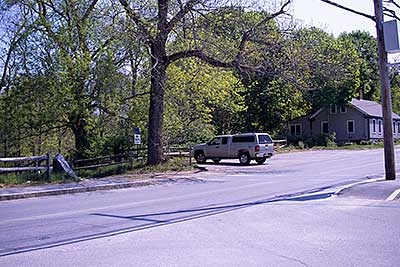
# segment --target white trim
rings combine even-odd
[[[329,125],[328,121],[321,121],[321,126],[320,124],[321,129],[319,130],[321,130],[321,134],[322,134],[326,133],[323,131],[323,126],[326,122],[328,129],[327,133],[326,131],[327,135],[329,132]]]
[[[378,119],[378,133],[382,133],[382,120],[380,119]]]
[[[349,134],[354,134],[355,132],[355,120],[346,120],[347,132]],[[349,123],[352,122],[353,124],[353,130],[351,133],[349,130]]]
[[[376,119],[372,119],[372,131],[370,132],[375,133],[376,133]]]
[[[294,133],[292,133],[290,128],[292,127],[290,126],[294,126],[295,129],[294,134],[294,136],[301,136],[303,133],[302,126],[303,125],[298,123],[296,124],[289,124],[289,131],[292,136],[293,134]],[[297,134],[296,127],[296,126],[300,126],[300,129],[299,134]]]
[[[311,118],[309,119],[313,119],[314,118],[321,113],[321,112],[325,109],[321,108],[309,117]]]

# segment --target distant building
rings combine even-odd
[[[294,119],[289,122],[289,135],[294,136],[318,136],[322,134],[329,134],[336,133],[336,142],[339,143],[353,142],[383,139],[383,129],[382,106],[376,102],[364,100],[353,99],[347,106],[332,105],[321,109],[312,114]],[[400,139],[400,116],[392,112],[393,126],[394,139]]]

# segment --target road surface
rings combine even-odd
[[[264,165],[239,166],[236,161],[222,161],[219,165],[205,164],[209,171],[166,179],[165,183],[155,186],[0,202],[0,266],[239,266],[399,266],[400,258],[400,201],[389,202],[380,200],[338,197],[333,194],[341,186],[369,179],[383,177],[383,149],[356,151],[313,151],[277,155]]]

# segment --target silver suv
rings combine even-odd
[[[229,135],[220,135],[215,137],[207,143],[199,144],[195,146],[193,151],[194,157],[198,163],[205,163],[207,159],[211,159],[216,163],[223,159],[238,158],[241,165],[248,165],[251,160],[255,160],[258,164],[263,164],[267,159],[273,155],[273,142],[270,136],[266,133],[243,133],[245,134]]]

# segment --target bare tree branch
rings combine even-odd
[[[250,29],[243,34],[238,48],[238,52],[236,56],[236,61],[240,61],[243,55],[243,53],[245,49],[246,42],[249,41],[249,35],[262,25],[275,18],[282,14],[286,13],[285,9],[291,2],[291,0],[287,0],[281,7],[278,11],[268,16],[256,24]]]
[[[384,14],[390,17],[395,19],[400,20],[400,19],[399,15],[398,17],[395,11],[390,9],[386,7],[383,7],[383,10]]]
[[[332,1],[328,0],[321,0],[321,1],[331,5],[345,10],[361,16],[363,16],[372,20],[375,22],[375,16],[369,15],[355,10],[344,6]]]
[[[151,45],[154,41],[148,29],[146,28],[145,24],[146,23],[142,21],[140,17],[129,5],[126,0],[119,0],[119,1],[124,8],[126,12],[128,15],[137,26],[139,30],[144,36],[146,40],[147,45]]]
[[[390,4],[390,5],[394,5],[396,7],[400,9],[400,4],[397,3],[393,0],[386,0],[383,2]]]
[[[192,10],[193,7],[197,4],[201,2],[201,0],[189,0],[172,19],[171,19],[166,28],[167,33],[169,33],[176,25],[188,12]]]
[[[88,18],[90,14],[93,10],[98,1],[99,0],[93,0],[86,11],[85,12],[85,13],[82,18],[82,21],[85,22]]]

